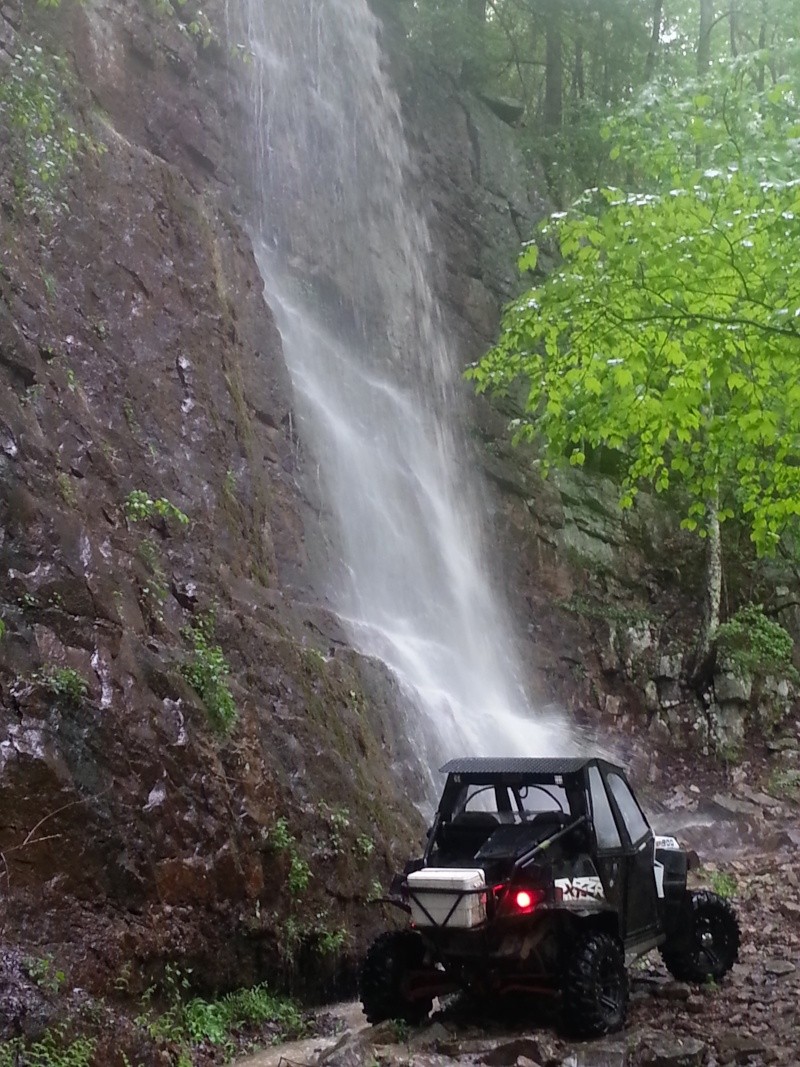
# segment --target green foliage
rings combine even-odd
[[[62,1027],[48,1030],[40,1040],[30,1043],[21,1038],[6,1042],[0,1043],[0,1067],[90,1067],[94,1050],[94,1041],[81,1037],[69,1040],[66,1029]]]
[[[35,674],[33,679],[43,686],[58,703],[66,707],[74,707],[79,706],[88,694],[88,683],[75,669],[69,668],[57,667],[50,665]]]
[[[342,926],[331,929],[329,928],[322,928],[317,931],[316,938],[316,947],[320,955],[325,956],[335,956],[339,954],[347,941],[347,932]]]
[[[719,896],[728,899],[735,896],[738,886],[736,878],[728,873],[717,871],[711,875],[711,889]]]
[[[304,945],[321,957],[332,956],[339,954],[347,941],[347,933],[343,927],[331,928],[328,924],[328,915],[321,911],[311,918],[303,918],[291,913],[278,925],[279,944],[281,955],[288,964],[292,965],[296,963],[299,951]]]
[[[302,895],[307,888],[311,877],[311,871],[309,865],[300,857],[296,853],[292,853],[290,857],[290,867],[287,880],[287,884],[290,894],[295,897]]]
[[[296,839],[289,829],[288,820],[284,817],[280,817],[268,832],[267,839],[271,847],[279,851],[287,850],[296,846]]]
[[[327,824],[329,840],[332,851],[336,854],[343,853],[344,838],[351,826],[349,810],[345,807],[330,808],[327,804],[321,804],[318,809],[320,817]]]
[[[223,735],[230,733],[238,717],[238,711],[235,700],[227,682],[230,672],[230,666],[221,647],[214,643],[214,616],[209,614],[198,619],[195,625],[186,627],[182,632],[192,646],[193,651],[192,658],[180,667],[182,675],[199,694],[214,726]]]
[[[156,517],[174,520],[182,526],[189,525],[189,517],[167,499],[163,497],[155,499],[151,498],[148,493],[142,490],[134,490],[129,493],[124,502],[125,513],[129,521],[135,522],[151,520]]]
[[[792,663],[794,643],[790,634],[778,623],[764,615],[763,605],[749,604],[735,613],[730,620],[720,626],[716,634],[716,645],[718,652],[739,673],[761,676],[773,675],[798,680],[798,674]]]
[[[394,1030],[396,1041],[399,1043],[407,1043],[410,1036],[410,1028],[409,1023],[405,1020],[400,1018],[392,1020],[392,1026]]]
[[[292,897],[299,897],[305,892],[312,876],[309,864],[298,854],[297,839],[289,829],[288,822],[285,817],[280,817],[268,833],[267,840],[270,846],[277,851],[289,853],[289,871],[287,877],[287,886]]]
[[[558,601],[558,606],[569,612],[588,619],[601,620],[614,625],[621,625],[627,627],[638,627],[652,623],[658,618],[652,611],[631,606],[627,607],[598,599],[594,599],[578,595],[574,595],[566,600]]]
[[[155,543],[150,538],[145,538],[138,547],[137,554],[150,571],[150,575],[142,587],[143,605],[147,610],[152,618],[159,622],[163,622],[164,618],[163,609],[169,594],[166,574],[161,563]]]
[[[25,967],[30,978],[42,989],[51,994],[58,994],[66,983],[66,976],[64,971],[55,968],[52,958],[46,956],[41,958],[30,957],[25,960]]]
[[[165,970],[164,991],[167,1007],[158,1013],[152,1005],[155,989],[148,990],[143,999],[144,1012],[135,1021],[154,1039],[168,1041],[179,1046],[181,1059],[191,1067],[193,1047],[208,1045],[220,1047],[227,1056],[233,1055],[235,1048],[232,1037],[246,1028],[269,1025],[271,1033],[282,1040],[289,1040],[305,1035],[307,1028],[301,1013],[292,1000],[273,994],[265,984],[237,990],[213,1001],[189,996],[191,973],[169,964]]]
[[[71,507],[74,507],[77,499],[74,487],[70,478],[65,472],[60,472],[57,477],[57,483],[60,495],[66,504]]]
[[[374,903],[384,896],[383,886],[379,880],[374,879],[370,885],[366,898],[366,903]]]
[[[0,130],[4,129],[9,145],[9,157],[15,160],[12,177],[17,198],[23,206],[48,214],[64,206],[58,199],[64,179],[73,168],[79,155],[94,146],[90,138],[76,129],[68,110],[66,95],[70,80],[67,62],[57,57],[47,55],[40,45],[21,45],[13,55],[0,80]]]
[[[209,47],[213,44],[219,44],[219,39],[207,15],[195,4],[190,4],[188,0],[152,0],[155,9],[161,14],[174,19],[180,31],[195,41],[204,49]],[[191,12],[184,17],[184,9]]]
[[[356,838],[354,849],[357,855],[365,859],[370,857],[373,853],[375,849],[375,842],[369,835],[363,834],[359,834]]]
[[[0,618],[0,640],[2,640],[5,635],[7,627],[5,622]]]
[[[643,482],[663,492],[677,485],[685,502],[683,526],[705,536],[714,511],[720,521],[742,517],[759,554],[770,554],[800,515],[800,467],[791,461],[800,439],[800,380],[796,370],[800,335],[800,244],[795,237],[800,211],[800,182],[784,179],[785,161],[800,127],[777,121],[761,129],[762,154],[747,155],[724,124],[734,125],[724,77],[703,96],[678,94],[677,127],[697,125],[715,143],[715,166],[698,168],[689,147],[674,146],[667,120],[637,142],[646,191],[631,193],[613,187],[589,190],[570,211],[553,214],[540,231],[541,246],[558,248],[560,267],[508,308],[498,346],[468,373],[480,390],[507,393],[523,379],[529,386],[525,413],[515,426],[517,439],[538,441],[545,451],[545,469],[554,462],[583,466],[592,451],[601,447],[618,452],[625,471],[619,504],[629,507]],[[535,270],[539,248],[532,244],[522,253],[521,269]]]
[[[783,769],[773,771],[767,784],[767,791],[772,795],[800,802],[800,770],[794,769]]]
[[[707,44],[708,63],[699,61],[700,16],[698,0],[673,0],[660,6],[662,30],[653,43],[654,3],[629,0],[461,0],[418,0],[396,5],[405,22],[410,47],[423,54],[429,63],[488,95],[513,97],[526,107],[526,117],[517,137],[539,168],[542,163],[555,198],[573,195],[575,190],[611,182],[610,174],[620,174],[622,159],[610,160],[602,149],[601,136],[611,114],[638,98],[650,83],[653,112],[642,116],[641,134],[658,127],[658,110],[661,100],[669,102],[675,87],[697,77],[698,70],[713,72],[728,58],[739,65],[742,86],[777,83],[791,66],[787,48],[800,37],[800,7],[792,0],[737,0],[726,7],[717,5]],[[695,132],[688,120],[685,126],[672,126],[674,138],[690,140]],[[752,132],[761,122],[753,112]],[[703,96],[702,86],[693,95]]]

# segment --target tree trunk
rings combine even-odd
[[[766,46],[767,36],[767,0],[762,0],[762,16],[759,34],[759,50],[763,52]],[[765,64],[760,61],[757,70],[757,88],[759,92],[763,92],[765,87]]]
[[[720,616],[722,585],[722,559],[721,536],[719,517],[719,491],[706,503],[706,568],[703,613],[703,618],[698,642],[695,651],[692,681],[699,692],[707,689],[710,683],[711,653],[712,644],[720,623]]]
[[[713,0],[700,0],[700,25],[696,53],[697,73],[700,78],[705,75],[710,64],[711,56],[711,35],[714,17]]]
[[[732,58],[738,57],[738,42],[737,38],[738,28],[738,0],[730,0],[729,22],[730,53]]]
[[[650,43],[648,53],[646,58],[644,75],[646,81],[650,81],[654,74],[660,48],[661,34],[663,19],[663,0],[654,0],[653,5],[652,28]]]
[[[548,134],[556,134],[561,131],[563,123],[563,58],[561,16],[561,0],[548,0],[546,7],[547,14],[546,27],[546,50],[545,91],[543,121],[544,132]]]
[[[575,42],[574,72],[573,81],[573,100],[582,102],[585,98],[584,46],[580,29],[578,29]]]

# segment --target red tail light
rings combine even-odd
[[[509,889],[501,905],[501,909],[507,913],[522,915],[532,913],[543,901],[546,893],[540,889],[529,888],[525,889],[519,889]]]

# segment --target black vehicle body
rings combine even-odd
[[[427,1014],[433,997],[461,988],[496,994],[523,992],[560,995],[574,1028],[595,1034],[618,1029],[624,1022],[627,1005],[627,963],[658,946],[671,970],[684,978],[720,977],[734,964],[739,942],[738,925],[728,905],[712,895],[687,893],[687,854],[674,838],[655,837],[621,768],[601,758],[529,759],[466,759],[453,760],[441,769],[448,776],[423,856],[410,862],[393,884],[391,900],[412,915],[412,930],[382,935],[369,951],[362,975],[362,1000],[369,1019],[404,1016],[411,1021]]]

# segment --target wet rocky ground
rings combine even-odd
[[[635,964],[631,972],[632,997],[628,1025],[622,1033],[601,1041],[575,1043],[559,1036],[555,1009],[517,1005],[504,1015],[492,1004],[471,1002],[446,1004],[422,1028],[408,1029],[389,1022],[368,1028],[355,1004],[334,1011],[345,1031],[340,1035],[274,1048],[242,1062],[239,1067],[273,1067],[316,1063],[323,1067],[453,1067],[457,1064],[496,1067],[716,1067],[720,1065],[800,1065],[800,867],[797,856],[800,845],[800,825],[788,810],[759,809],[758,801],[733,795],[717,797],[718,818],[706,825],[696,813],[681,835],[708,853],[727,855],[720,863],[709,862],[691,877],[695,885],[705,885],[732,897],[739,913],[743,944],[739,963],[724,984],[694,987],[672,980],[656,953]],[[735,813],[729,808],[744,805]]]
[[[560,1037],[555,1005],[517,1004],[502,1013],[496,1003],[454,1000],[441,1006],[423,1027],[410,1029],[387,1023],[368,1028],[357,1003],[298,1014],[291,1024],[277,1020],[226,1034],[223,1041],[187,1044],[167,1014],[155,1023],[140,995],[134,994],[131,967],[121,969],[117,983],[103,995],[77,987],[68,963],[35,947],[2,949],[3,918],[0,912],[0,1041],[39,1042],[47,1032],[60,1032],[66,1045],[84,1036],[94,1043],[90,1067],[189,1067],[216,1067],[235,1058],[239,1067],[456,1067],[460,1065],[507,1067],[712,1067],[719,1065],[800,1065],[800,821],[797,804],[761,791],[757,775],[731,783],[726,791],[714,792],[714,783],[681,774],[681,784],[662,797],[662,813],[654,818],[658,830],[675,830],[684,845],[696,851],[703,866],[691,875],[694,884],[707,886],[732,898],[739,914],[743,941],[740,961],[724,984],[695,987],[672,981],[656,953],[633,965],[630,1017],[625,1031],[604,1041],[576,1043]],[[280,1044],[287,1032],[302,1036],[302,1040]]]

